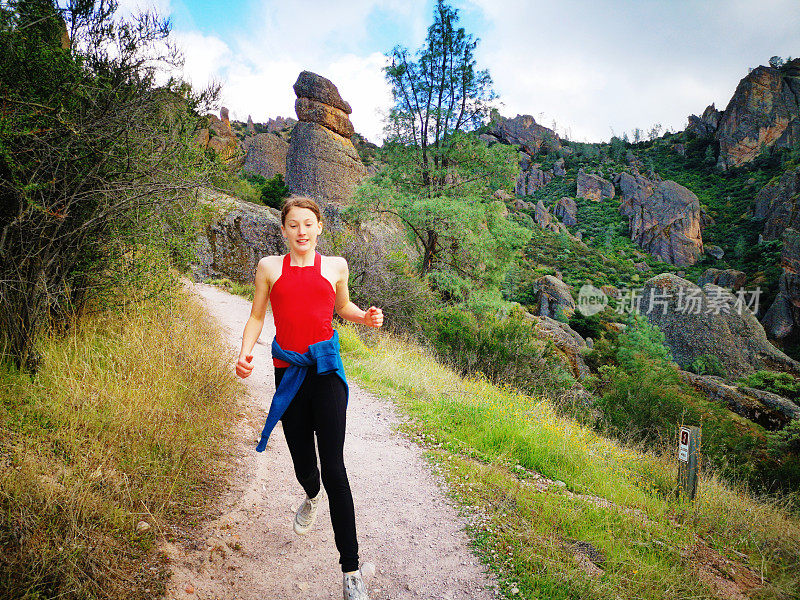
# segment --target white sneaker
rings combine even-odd
[[[361,571],[360,569],[353,574],[343,574],[343,600],[370,600],[362,577]]]
[[[321,487],[316,497],[312,499],[307,496],[295,514],[293,526],[294,532],[299,535],[305,535],[311,528],[315,521],[318,507],[323,497],[323,488]]]

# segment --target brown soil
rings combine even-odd
[[[264,454],[254,450],[275,387],[268,345],[275,332],[270,317],[254,350],[254,372],[245,382],[249,393],[238,409],[231,485],[220,501],[217,514],[189,538],[162,545],[171,561],[173,575],[166,594],[169,599],[269,600],[278,599],[325,599],[341,597],[341,574],[326,501],[322,505],[313,531],[301,538],[292,531],[292,516],[305,495],[295,478],[280,423],[276,429]],[[375,575],[366,580],[371,599],[487,599],[493,597],[496,584],[470,550],[464,523],[431,473],[419,447],[394,430],[401,418],[391,403],[366,392],[350,381],[345,461],[354,498],[361,561],[375,564]],[[188,284],[206,303],[211,314],[226,331],[233,365],[241,344],[241,335],[250,311],[250,302],[204,284]]]

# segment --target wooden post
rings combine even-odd
[[[678,467],[678,495],[693,501],[696,495],[698,484],[699,460],[701,445],[701,428],[692,426],[681,426],[678,431]]]

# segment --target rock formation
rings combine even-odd
[[[274,119],[270,118],[266,125],[267,133],[274,133],[293,128],[297,121],[295,118],[278,116]]]
[[[628,218],[632,240],[652,255],[660,260],[676,265],[690,265],[695,263],[703,250],[701,227],[702,214],[697,196],[689,190],[673,181],[654,182],[635,172],[620,174],[617,178],[621,191],[620,212]]]
[[[246,127],[248,134],[252,134],[251,135],[256,133],[255,126],[251,115],[248,115],[247,123]]]
[[[792,420],[800,417],[800,406],[787,399],[772,393],[743,386],[737,386],[729,383],[717,376],[698,375],[687,371],[681,371],[681,377],[694,388],[702,393],[708,399],[725,405],[733,412],[769,430],[778,430],[782,428]]]
[[[690,116],[687,130],[702,136],[713,136],[719,143],[720,151],[717,166],[723,169],[744,164],[756,158],[765,147],[792,147],[800,143],[800,59],[796,59],[781,67],[758,66],[740,81],[724,112],[717,111],[713,105],[707,108],[702,117]]]
[[[505,118],[494,112],[492,115],[488,135],[492,136],[503,143],[521,146],[522,151],[534,157],[541,149],[551,152],[561,149],[561,145],[557,134],[552,130],[536,123],[534,118],[530,115],[518,115],[512,119]]]
[[[737,299],[724,288],[707,283],[701,288],[689,281],[672,274],[664,273],[648,279],[643,287],[638,311],[663,332],[674,360],[683,368],[688,368],[694,360],[704,355],[716,356],[725,368],[728,376],[734,378],[762,369],[785,371],[800,374],[800,364],[775,348],[767,339],[764,329],[744,302],[736,304]]]
[[[258,261],[264,256],[285,253],[286,249],[280,227],[280,214],[276,209],[250,203],[217,193],[207,193],[204,201],[214,208],[223,209],[223,214],[215,220],[198,236],[196,262],[191,265],[194,276],[200,280],[215,277],[223,277],[240,282],[253,282]]]
[[[222,107],[220,111],[220,118],[212,114],[206,115],[209,121],[208,127],[200,130],[196,135],[195,142],[202,147],[210,149],[220,158],[225,161],[230,161],[235,159],[239,154],[239,145],[236,137],[232,130],[229,119],[229,113],[227,108]]]
[[[286,175],[286,161],[289,145],[284,139],[274,133],[263,133],[247,137],[242,144],[245,154],[243,169],[247,172],[261,175],[269,179],[279,173],[284,176]]]
[[[697,284],[701,287],[707,283],[711,283],[721,287],[727,288],[735,291],[744,287],[747,280],[747,276],[744,272],[732,269],[718,270],[720,269],[708,268],[700,277]]]
[[[585,173],[582,168],[578,173],[577,180],[577,196],[594,201],[599,201],[603,198],[614,198],[615,194],[614,185],[598,175]]]
[[[538,190],[546,186],[552,180],[552,174],[541,169],[541,164],[537,163],[531,164],[530,158],[529,154],[521,153],[520,165],[521,171],[517,179],[515,187],[515,193],[519,195],[532,195]]]
[[[286,184],[294,193],[309,196],[324,204],[346,204],[351,198],[354,190],[367,175],[367,171],[350,139],[353,131],[348,116],[352,111],[349,104],[342,99],[335,85],[327,79],[308,71],[302,71],[294,85],[297,100],[295,106],[299,121],[293,128],[286,160]]]
[[[562,177],[566,176],[565,165],[565,160],[562,158],[560,158],[555,161],[553,169],[553,175],[555,176]]]
[[[561,197],[554,206],[553,214],[561,219],[562,223],[566,226],[571,227],[577,225],[577,206],[574,199],[567,197]]]
[[[536,280],[536,290],[538,297],[538,309],[535,315],[556,318],[558,312],[562,312],[567,319],[571,317],[574,313],[576,306],[571,294],[570,287],[560,279],[551,275],[545,275]]]
[[[753,220],[764,220],[763,233],[763,238],[767,240],[780,239],[785,229],[790,227],[800,231],[800,166],[784,173],[778,182],[764,186],[755,198]]]
[[[783,231],[783,246],[781,256],[781,266],[783,270],[779,280],[779,292],[763,318],[762,323],[768,334],[775,339],[782,339],[797,331],[798,326],[800,326],[800,232],[792,228],[788,228]]]
[[[526,313],[526,317],[533,322],[533,334],[540,338],[551,340],[561,356],[565,365],[569,368],[573,376],[578,380],[590,375],[590,371],[583,357],[583,352],[588,349],[586,340],[566,324],[547,316],[536,316]]]
[[[688,119],[689,123],[686,129],[687,132],[691,132],[701,137],[705,137],[713,135],[717,129],[722,112],[716,109],[713,103],[706,108],[701,117],[694,115],[690,115]]]

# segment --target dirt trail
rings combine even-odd
[[[304,494],[295,478],[280,423],[271,437],[268,448],[262,455],[254,451],[275,386],[268,346],[275,332],[269,316],[259,342],[254,349],[255,370],[245,382],[250,393],[238,410],[233,473],[229,489],[220,503],[218,517],[208,522],[196,538],[164,546],[172,561],[173,576],[167,592],[168,599],[243,600],[325,599],[341,597],[341,574],[326,500],[321,507],[314,529],[303,538],[292,533],[292,517]],[[365,392],[351,381],[344,454],[355,505],[360,559],[375,564],[377,573],[366,582],[372,599],[490,599],[496,584],[470,551],[462,521],[430,473],[418,447],[391,429],[400,420],[390,403]],[[226,330],[232,358],[239,352],[242,331],[250,310],[250,302],[204,284],[189,284],[205,301],[211,314]]]

